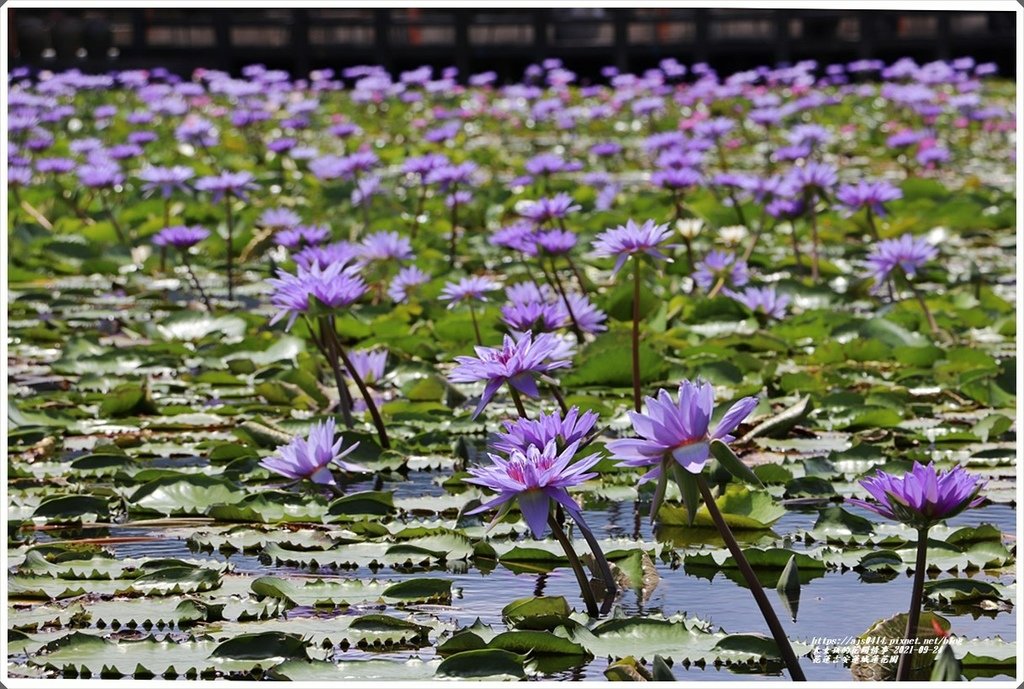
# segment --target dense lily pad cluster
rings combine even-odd
[[[372,65],[294,76],[254,64],[238,75],[216,72],[11,73],[9,107],[9,671],[17,676],[419,680],[430,678],[695,678],[714,670],[821,680],[855,677],[929,677],[933,659],[916,654],[852,657],[821,646],[815,638],[955,636],[935,676],[1013,675],[1015,314],[1012,86],[987,65],[964,59],[920,65],[911,60],[761,68],[730,75],[669,60],[640,75],[607,70],[592,84],[553,59],[530,67],[518,83],[426,67],[394,75]],[[804,588],[830,612],[799,607]]]

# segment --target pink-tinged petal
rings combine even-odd
[[[518,494],[518,504],[523,516],[535,538],[541,539],[545,531],[550,510],[550,497],[541,490],[531,490]]]
[[[741,422],[751,413],[758,403],[757,397],[746,397],[734,404],[722,417],[711,436],[712,439],[721,439],[729,434],[738,427]]]
[[[705,442],[699,442],[688,445],[684,445],[671,451],[673,459],[689,472],[695,474],[700,473],[706,463],[709,456],[709,445]]]

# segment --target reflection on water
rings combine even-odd
[[[808,641],[817,636],[840,637],[860,635],[878,620],[906,610],[910,595],[911,576],[899,575],[886,581],[866,581],[854,571],[807,577],[800,595],[797,620],[774,590],[768,594],[791,638]],[[730,632],[767,632],[751,594],[722,572],[692,572],[658,561],[659,584],[644,600],[638,591],[622,591],[617,603],[626,615],[674,614],[682,612],[701,617]],[[512,599],[538,595],[562,595],[579,606],[577,582],[566,567],[549,573],[514,573],[501,565],[488,573],[472,567],[467,571],[445,573],[459,591],[451,609],[432,606],[431,613],[460,625],[470,625],[478,618],[486,624],[502,625],[500,609]],[[649,540],[654,538],[646,516],[646,506],[629,503],[616,503],[587,510],[587,517],[596,532],[606,537],[637,537]],[[969,637],[1001,636],[1005,640],[1015,639],[1015,614],[1002,614],[992,617],[976,613],[943,614],[951,620],[953,633]],[[218,554],[200,556],[189,551],[183,540],[122,544],[115,549],[122,556],[203,557],[222,561],[226,558]],[[956,517],[950,525],[975,525],[982,522],[991,522],[1006,533],[1015,534],[1015,512],[1010,506],[990,506]],[[546,667],[548,677],[561,680],[602,679],[607,660],[599,658],[582,668]],[[683,668],[678,662],[673,669],[678,679],[689,681],[734,680],[739,678],[732,670],[712,666]],[[697,543],[721,544],[713,530],[665,529],[658,534],[680,547]],[[809,659],[801,660],[809,680],[852,680],[851,672],[841,664],[812,664]],[[791,534],[812,527],[818,512],[790,511],[772,527],[776,534]],[[270,571],[253,556],[233,555],[228,559],[238,571],[264,575]],[[432,655],[432,649],[379,654],[349,648],[343,657],[387,657],[396,659]],[[417,495],[439,491],[428,479],[397,484],[403,495]],[[363,568],[339,573],[325,571],[323,576],[372,577],[375,573]],[[375,575],[397,580],[420,575],[389,570]],[[754,544],[764,537],[763,533],[737,533],[741,539]],[[111,535],[139,535],[138,529],[109,529]],[[273,567],[275,573],[296,572],[310,573],[308,569]],[[760,674],[767,682],[785,677]],[[801,549],[799,540],[789,547]]]

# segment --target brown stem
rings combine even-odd
[[[909,643],[910,649],[901,654],[898,662],[896,674],[896,681],[908,681],[913,663],[914,649],[922,604],[923,588],[927,564],[927,536],[928,528],[918,529],[918,543],[915,568],[910,607],[908,613],[907,625],[901,645]]]
[[[320,319],[320,334],[314,329],[311,322],[307,320],[307,324],[311,332],[315,344],[327,361],[332,372],[339,395],[339,405],[343,421],[347,428],[351,429],[354,425],[354,419],[352,415],[353,403],[348,387],[338,362],[339,355],[333,348],[333,340],[322,335],[329,326],[325,323],[325,319]]]
[[[562,547],[577,579],[589,615],[596,618],[599,614],[599,609],[588,577],[580,561],[566,535],[553,515],[549,514],[548,523],[556,539]]]
[[[553,276],[556,290],[561,297],[571,322],[573,332],[576,338],[578,343],[582,343],[584,339],[584,335],[572,309],[565,290],[558,275],[556,266],[553,258],[551,258],[551,272]],[[543,262],[542,258],[538,259]]]
[[[764,591],[753,570],[743,554],[741,549],[718,508],[711,490],[702,474],[696,474],[698,486],[705,504],[711,517],[745,580],[769,628],[789,671],[792,681],[807,681],[787,636]]]
[[[333,316],[327,318],[327,331],[333,347],[341,358],[345,366],[360,392],[366,404],[377,431],[382,449],[390,449],[390,442],[382,419],[368,388],[356,370],[337,337]]]

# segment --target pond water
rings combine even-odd
[[[906,610],[911,593],[912,577],[904,574],[884,582],[864,580],[857,572],[829,572],[802,586],[796,620],[791,617],[774,590],[767,593],[790,638],[804,641],[823,636],[838,638],[861,635],[876,621]],[[673,614],[683,611],[732,632],[741,631],[768,633],[750,591],[720,573],[708,579],[687,574],[683,568],[655,562],[661,580],[646,601],[635,591],[620,592],[617,604],[626,615]],[[431,612],[462,627],[478,619],[489,625],[502,626],[501,609],[511,600],[536,595],[563,596],[579,609],[579,589],[569,568],[561,568],[549,573],[515,573],[502,567],[486,573],[471,567],[468,572],[435,572],[451,580],[459,592],[449,610],[431,606]],[[183,540],[164,540],[156,542],[123,544],[113,548],[124,557],[198,557],[230,562],[238,573],[285,575],[289,572],[309,574],[312,570],[278,565],[268,569],[254,555],[196,555]],[[656,537],[646,517],[646,502],[598,506],[587,510],[587,518],[599,538],[629,535],[651,541]],[[1015,615],[942,614],[952,622],[952,633],[968,637],[1000,637],[1009,642],[1016,638]],[[1011,505],[991,505],[948,520],[950,526],[971,526],[988,521],[1007,535],[1016,535],[1016,513]],[[672,669],[678,680],[737,680],[737,674],[728,667],[685,667],[677,663]],[[850,669],[841,663],[812,663],[807,657],[801,661],[808,680],[853,680]],[[547,678],[565,680],[602,679],[608,660],[599,657],[584,666],[547,674]],[[811,528],[818,512],[790,511],[775,524],[772,531],[782,536]],[[427,472],[413,472],[409,481],[396,484],[396,496],[441,494]],[[377,571],[361,568],[340,574],[324,569],[318,573],[325,578],[336,576],[401,580],[423,574],[391,570]],[[378,657],[399,658],[432,656],[432,648],[392,653],[367,653],[353,647],[344,653],[345,658]],[[108,534],[138,536],[140,530],[112,528]],[[351,490],[370,488],[370,484],[352,484]],[[1012,576],[993,580],[1012,584]],[[345,614],[360,614],[367,611],[354,608]],[[868,516],[865,511],[850,507],[849,511]],[[305,610],[289,614],[320,614]],[[799,540],[792,547],[801,548]]]

